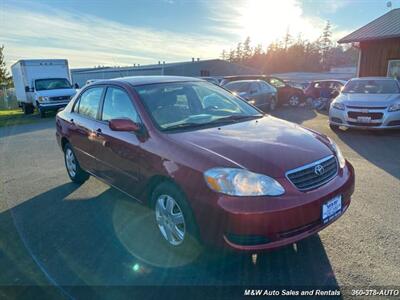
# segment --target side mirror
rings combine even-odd
[[[111,130],[116,131],[122,131],[135,132],[139,132],[141,129],[141,127],[130,119],[113,119],[109,121],[109,126]]]
[[[31,91],[29,87],[30,86],[25,86],[25,92],[30,92]]]
[[[75,89],[79,89],[79,85],[76,83],[75,82],[74,87]]]

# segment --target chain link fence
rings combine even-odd
[[[10,109],[14,109],[18,108],[17,97],[16,99],[15,89],[13,88],[4,89],[6,88],[0,88],[0,110]]]

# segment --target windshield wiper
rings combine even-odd
[[[207,123],[208,124],[225,123],[229,123],[243,120],[248,119],[260,118],[263,116],[261,115],[229,115],[231,116],[219,118]]]
[[[163,129],[165,131],[173,130],[178,129],[183,129],[190,128],[201,127],[210,123],[200,123],[190,122],[188,123],[182,123],[170,126]]]

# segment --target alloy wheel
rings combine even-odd
[[[184,217],[182,210],[178,204],[175,199],[168,195],[160,195],[156,202],[155,211],[157,224],[162,235],[171,245],[176,246],[180,245],[184,240],[186,232],[186,229]]]
[[[289,100],[289,104],[292,106],[298,106],[300,101],[300,100],[299,96],[295,95],[291,95],[293,96],[290,96]]]
[[[67,170],[69,174],[71,177],[75,177],[77,168],[75,157],[71,149],[69,148],[67,148],[65,152],[65,157]]]

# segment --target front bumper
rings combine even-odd
[[[332,125],[349,127],[349,128],[372,129],[400,129],[400,111],[389,112],[387,109],[351,109],[347,108],[347,106],[345,110],[339,110],[335,108],[331,107],[329,114],[329,123]],[[349,113],[363,113],[367,111],[366,115],[370,114],[372,116],[375,114],[382,117],[377,118],[375,117],[366,123],[361,120],[354,118],[349,117]]]
[[[42,111],[55,111],[68,105],[69,101],[65,101],[67,102],[48,103],[38,103],[38,109]]]
[[[290,182],[281,179],[287,194],[279,197],[242,197],[220,196],[217,203],[219,215],[214,217],[208,214],[208,225],[202,222],[203,232],[207,241],[212,240],[212,244],[238,251],[259,251],[268,250],[294,243],[318,232],[333,222],[345,212],[350,204],[352,194],[354,190],[354,169],[348,161],[346,167],[340,171],[336,177],[326,184],[316,189],[305,192],[299,192]],[[340,216],[325,224],[322,220],[322,205],[338,195],[342,195],[342,210]],[[212,219],[214,224],[209,224]]]

